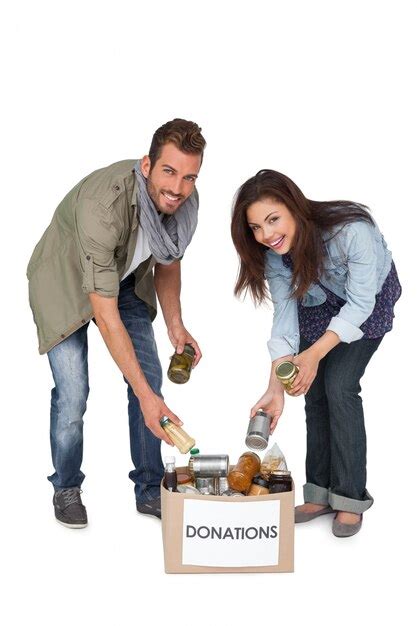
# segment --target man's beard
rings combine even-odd
[[[177,209],[185,202],[186,198],[183,198],[175,209],[168,211],[164,208],[160,206],[158,199],[159,193],[157,189],[148,176],[146,183],[147,189],[148,194],[156,208],[158,212],[168,215],[174,214]],[[170,195],[175,196],[171,191],[166,190]]]

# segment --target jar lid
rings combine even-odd
[[[277,477],[275,478],[286,477],[291,477],[291,472],[287,470],[276,470],[272,472],[271,471],[270,478]]]
[[[252,482],[260,486],[267,487],[269,486],[269,481],[263,478],[261,474],[258,474],[253,478]]]
[[[286,380],[290,378],[294,375],[296,371],[296,368],[295,364],[289,361],[284,361],[277,366],[275,370],[276,374],[277,377],[282,380]]]
[[[192,479],[189,473],[185,472],[181,472],[177,471],[177,483],[180,485],[188,483],[192,481]]]
[[[193,455],[195,455],[200,453],[200,450],[197,448],[193,448],[190,450],[190,454]]]
[[[270,418],[269,414],[264,411],[263,409],[259,409],[258,411],[257,409],[255,416],[258,415],[263,417]]]
[[[195,351],[192,345],[190,344],[185,344],[183,353],[184,352],[189,355],[193,357],[196,355]]]

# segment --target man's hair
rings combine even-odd
[[[196,123],[182,119],[178,118],[166,123],[156,130],[153,136],[149,152],[149,156],[152,169],[160,155],[162,147],[168,143],[173,143],[180,150],[185,153],[196,154],[201,154],[202,158],[206,142],[201,133],[201,129]]]

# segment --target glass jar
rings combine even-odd
[[[286,391],[290,390],[295,379],[300,369],[293,363],[289,361],[284,361],[276,366],[275,372],[278,379],[283,385]]]
[[[269,494],[269,482],[260,475],[256,475],[253,479],[252,484],[247,495],[250,496],[254,496],[265,495]]]
[[[185,383],[189,380],[195,355],[195,350],[190,344],[186,344],[182,353],[181,354],[175,353],[172,355],[167,374],[168,378],[173,382],[179,384]]]
[[[195,440],[188,435],[182,428],[175,424],[166,416],[165,416],[160,420],[160,424],[167,434],[169,438],[179,450],[183,454],[188,453],[195,445]]]
[[[228,483],[230,488],[243,493],[248,491],[251,485],[253,477],[259,472],[261,462],[259,456],[253,452],[246,452],[240,456],[236,465],[228,474]]]
[[[271,473],[269,480],[269,493],[278,493],[287,492],[292,490],[292,485],[291,472],[289,471],[279,470]]]

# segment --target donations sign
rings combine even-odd
[[[280,500],[271,501],[219,502],[212,500],[190,499],[184,501],[182,564],[189,565],[225,567],[275,566],[279,564],[279,542]]]

